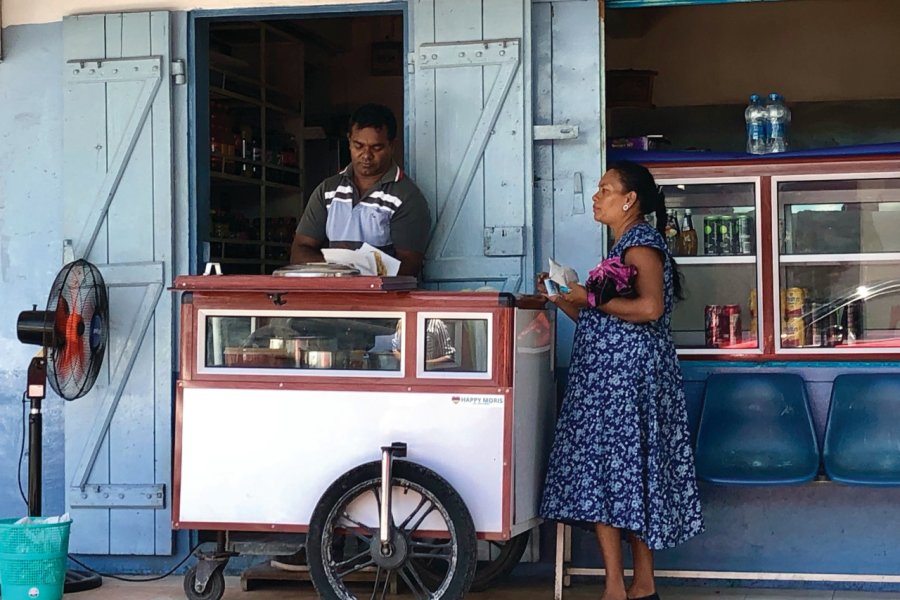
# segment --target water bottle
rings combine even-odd
[[[785,152],[788,146],[787,137],[787,125],[790,120],[790,112],[785,105],[783,97],[776,93],[771,93],[768,98],[768,102],[766,106],[768,137],[768,151],[774,153]]]
[[[765,154],[767,149],[766,123],[767,119],[767,113],[765,108],[762,103],[759,95],[754,94],[750,96],[750,102],[745,111],[745,116],[747,139],[747,152],[751,154]]]

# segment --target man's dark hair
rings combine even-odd
[[[396,137],[397,131],[397,122],[391,110],[387,107],[383,105],[369,103],[359,107],[352,115],[349,124],[348,131],[352,131],[354,126],[361,129],[370,127],[376,129],[386,128],[388,137],[392,143]]]

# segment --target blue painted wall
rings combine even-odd
[[[37,304],[39,309],[45,308],[51,283],[62,264],[62,140],[63,131],[62,22],[48,24],[16,26],[3,29],[3,61],[0,65],[0,356],[4,357],[0,365],[0,518],[25,516],[27,509],[20,495],[17,480],[18,457],[22,435],[22,395],[25,388],[27,366],[38,347],[20,344],[15,331],[18,313]],[[65,511],[65,487],[63,430],[66,406],[50,389],[44,403],[43,514],[59,514]],[[84,557],[85,562],[103,571],[125,573],[159,573],[167,570],[187,554],[189,539],[187,532],[178,532],[174,558]],[[175,127],[179,155],[186,150],[184,122],[179,121]],[[186,177],[178,170],[178,189],[183,199]],[[185,218],[176,227],[176,234],[186,237]],[[27,490],[27,461],[22,472],[22,486]],[[179,214],[186,214],[186,208],[178,205]]]
[[[62,24],[49,24],[10,27],[3,30],[4,59],[0,66],[0,356],[4,357],[0,365],[0,517],[22,516],[27,512],[15,481],[22,426],[22,394],[25,388],[25,371],[37,347],[23,345],[17,341],[15,329],[18,312],[37,304],[40,310],[46,306],[49,289],[62,260],[61,231],[62,186],[61,182],[62,128]],[[63,476],[63,408],[61,399],[53,398],[45,402],[44,433],[44,512],[56,515],[64,509]],[[26,468],[23,472],[23,486],[28,485]]]

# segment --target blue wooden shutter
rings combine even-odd
[[[530,36],[531,2],[527,0],[415,0],[412,4],[413,34],[412,129],[409,171],[431,204],[435,226],[425,265],[425,281],[442,288],[471,287],[487,283],[508,291],[518,291],[533,272],[532,205],[532,180],[531,59]]]
[[[533,7],[534,95],[534,120],[536,127],[554,125],[578,130],[575,139],[547,139],[536,141],[534,155],[535,187],[535,214],[538,268],[546,270],[549,257],[575,268],[583,280],[604,251],[602,226],[592,217],[592,197],[602,172],[605,152],[605,130],[603,113],[604,29],[599,3],[587,0],[540,0]],[[575,324],[569,319],[561,318],[557,320],[557,365],[568,367]]]
[[[170,67],[171,21],[168,12],[139,12],[68,17],[64,21],[64,237],[70,240],[69,258],[85,257],[99,266],[109,287],[111,338],[99,382],[88,396],[67,405],[65,422],[67,503],[74,518],[70,551],[91,554],[168,555],[172,552],[169,500],[172,420],[173,324],[172,300],[165,287],[171,281],[173,258],[173,164]]]

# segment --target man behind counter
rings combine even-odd
[[[419,189],[393,160],[393,145],[397,131],[397,123],[390,109],[382,105],[366,104],[352,113],[348,135],[351,163],[339,173],[324,180],[313,192],[295,233],[291,250],[291,263],[323,262],[322,247],[329,247],[356,249],[366,242],[401,260],[398,275],[417,276],[421,271],[431,228],[430,214],[427,202]]]

